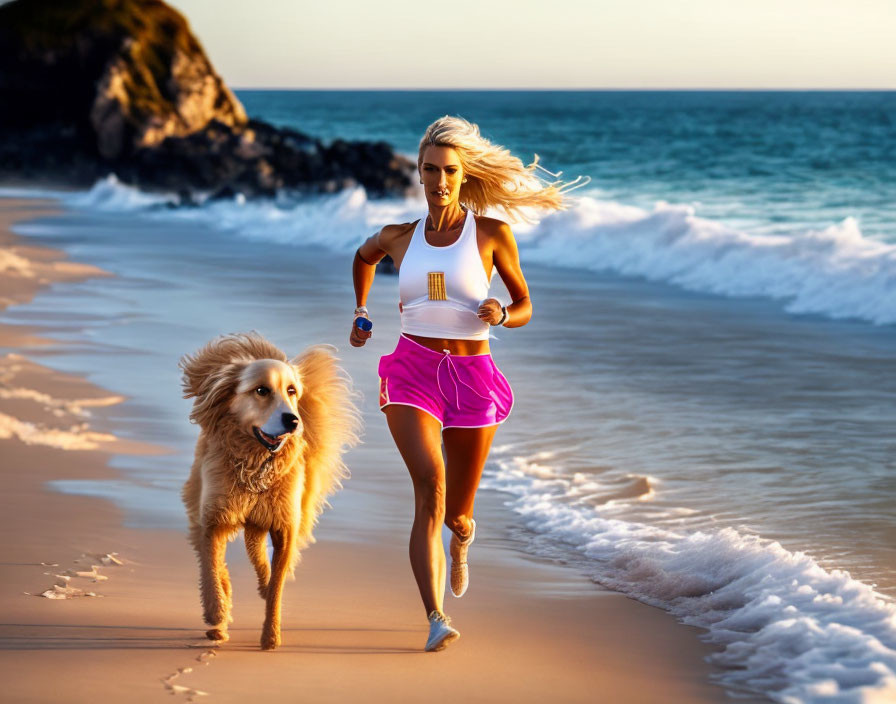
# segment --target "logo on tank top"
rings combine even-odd
[[[444,272],[428,272],[428,296],[429,300],[447,300],[447,296]]]

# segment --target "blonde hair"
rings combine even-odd
[[[423,155],[427,146],[446,146],[456,149],[467,182],[461,185],[459,201],[480,215],[492,206],[502,209],[512,221],[531,221],[531,217],[522,211],[523,207],[550,210],[566,209],[569,205],[569,198],[566,193],[587,183],[591,179],[583,180],[581,176],[568,184],[558,180],[547,182],[538,170],[556,179],[560,174],[553,174],[539,165],[537,153],[532,163],[527,166],[507,149],[482,137],[478,126],[462,118],[445,115],[428,126],[421,140],[418,157],[418,170],[422,167]]]

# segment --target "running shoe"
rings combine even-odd
[[[450,643],[459,638],[460,633],[450,625],[450,619],[442,613],[434,609],[428,616],[430,627],[429,636],[425,646],[425,651],[432,652],[442,650]]]
[[[451,567],[450,576],[450,588],[453,595],[459,598],[466,592],[469,582],[469,572],[467,560],[467,552],[474,539],[475,533],[475,521],[471,519],[471,531],[469,536],[462,541],[453,532],[450,544]]]

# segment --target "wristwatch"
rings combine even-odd
[[[503,325],[503,324],[507,319],[507,310],[506,306],[501,305],[502,312],[502,316],[500,320],[495,324],[496,326]]]

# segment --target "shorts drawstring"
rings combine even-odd
[[[491,401],[492,399],[481,394],[473,387],[462,380],[451,357],[450,349],[443,349],[443,356],[438,365],[436,371],[436,380],[438,388],[444,399],[450,402],[450,400],[444,392],[439,379],[439,374],[442,364],[447,361],[448,373],[449,378],[453,381],[455,388],[455,407],[459,407],[459,392],[458,383],[462,384],[478,396],[487,401]],[[454,372],[453,378],[452,371]]]

